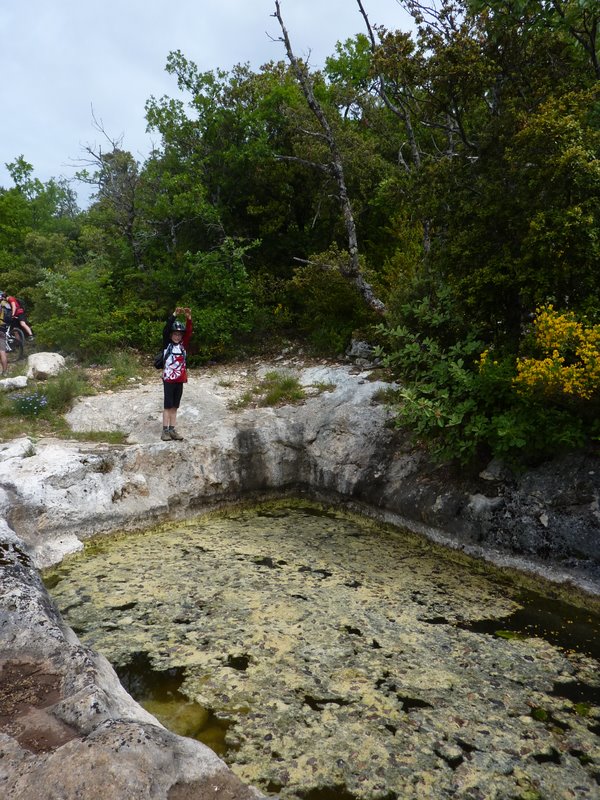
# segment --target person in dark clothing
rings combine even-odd
[[[163,332],[163,340],[164,362],[162,377],[164,392],[163,425],[161,440],[165,441],[176,440],[183,440],[183,436],[176,430],[176,418],[182,395],[184,383],[188,380],[186,359],[187,355],[186,351],[190,341],[193,328],[190,308],[183,308],[177,307],[167,320]],[[184,314],[186,319],[185,324],[175,319],[179,314]]]

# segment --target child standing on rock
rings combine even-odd
[[[183,384],[187,382],[186,350],[192,335],[192,321],[190,307],[182,308],[178,307],[168,318],[163,331],[163,341],[164,363],[162,377],[164,392],[163,428],[160,440],[167,441],[184,439],[176,430],[176,418],[183,391]],[[180,314],[184,314],[186,318],[185,324],[175,318]]]

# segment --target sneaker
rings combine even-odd
[[[34,334],[26,337],[27,341],[32,342],[35,340]]]
[[[171,441],[172,438],[169,431],[167,430],[163,430],[161,436],[161,440],[164,441]]]
[[[175,428],[173,428],[169,430],[170,438],[173,440],[182,440],[185,438],[177,432]]]

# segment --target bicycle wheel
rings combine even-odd
[[[24,334],[19,328],[11,328],[6,334],[6,340],[7,358],[9,363],[13,363],[22,359],[24,354]]]

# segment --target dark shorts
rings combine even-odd
[[[180,403],[183,391],[183,382],[163,382],[164,390],[164,409],[179,408]]]

